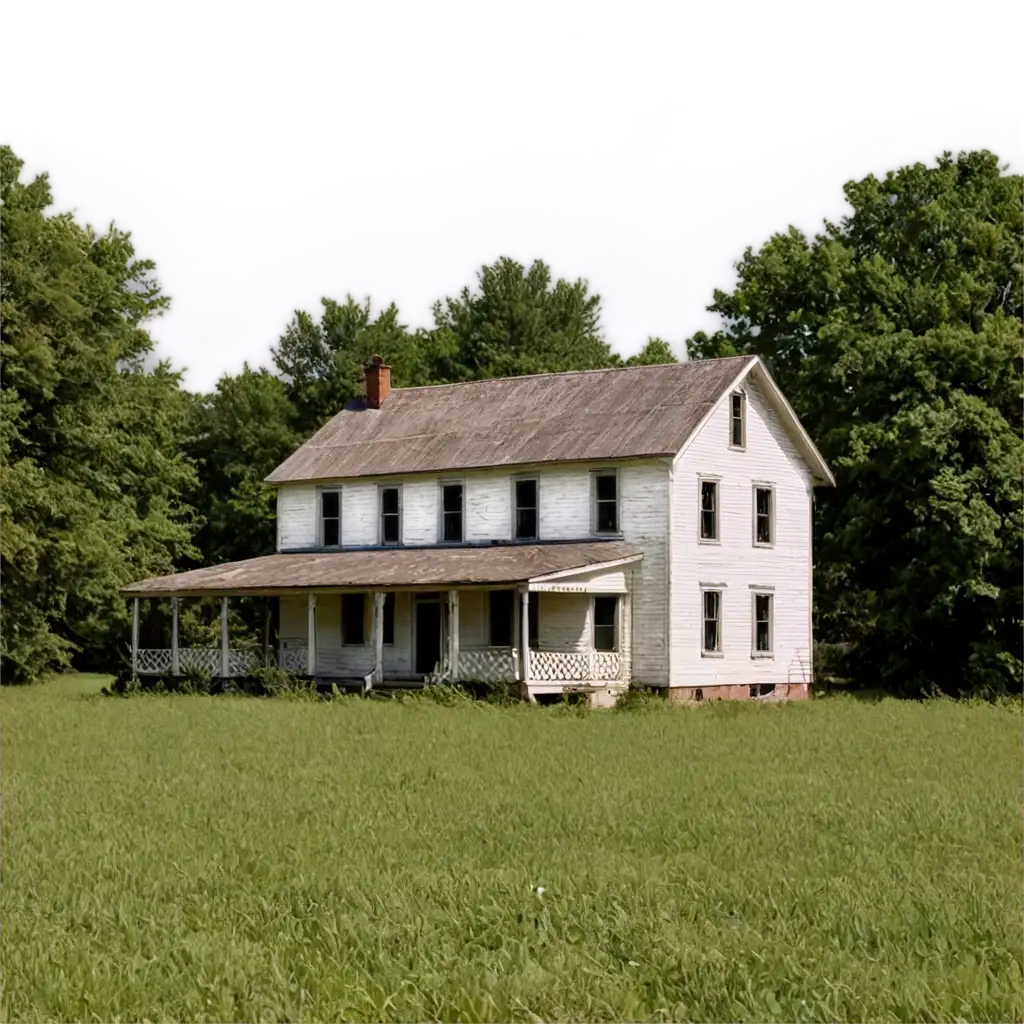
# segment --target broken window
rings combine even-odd
[[[617,475],[614,471],[594,474],[594,490],[595,510],[594,514],[595,532],[600,533],[617,533],[619,529],[618,518]]]
[[[514,487],[515,503],[515,540],[535,540],[538,536],[538,479],[521,479],[515,481]]]
[[[339,489],[325,489],[320,492],[321,542],[322,547],[335,547],[340,546],[341,502],[341,493]]]
[[[767,696],[775,692],[775,684],[763,684],[754,684],[749,687],[749,697],[754,698]]]
[[[722,649],[722,635],[721,620],[722,592],[718,590],[706,590],[702,591],[703,617],[702,651],[706,653],[719,653]]]
[[[442,486],[442,537],[444,542],[458,543],[463,541],[463,485],[459,483],[447,483]]]
[[[387,545],[396,545],[400,543],[401,528],[400,491],[399,486],[387,486],[380,489],[381,537],[381,543]]]

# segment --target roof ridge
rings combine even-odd
[[[505,381],[545,378],[617,373],[628,371],[638,371],[689,365],[719,363],[730,361],[755,359],[753,354],[727,356],[696,360],[686,359],[671,363],[646,364],[631,366],[609,367],[581,370],[547,371],[530,374],[521,374],[502,377],[491,377],[437,384],[392,388],[391,393],[417,391]]]

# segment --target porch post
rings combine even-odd
[[[171,671],[173,676],[178,676],[180,672],[179,639],[179,597],[171,597],[172,620],[171,631]]]
[[[316,667],[316,595],[312,593],[308,595],[307,654],[307,674],[315,677]]]
[[[131,643],[132,655],[132,678],[137,680],[138,651],[139,641],[140,599],[136,595],[133,599],[132,628],[132,639]]]
[[[220,656],[220,676],[225,679],[228,678],[229,670],[228,620],[228,596],[222,597],[221,612],[221,633]]]
[[[625,682],[629,682],[631,678],[631,597],[628,592],[620,597],[619,610],[619,640],[620,664],[620,679]]]
[[[373,593],[373,627],[374,649],[374,668],[371,679],[373,683],[381,683],[383,679],[383,669],[384,607],[386,595],[382,590]]]
[[[448,625],[449,629],[448,644],[449,681],[454,682],[459,679],[459,596],[457,590],[448,590]]]
[[[528,686],[530,677],[529,621],[529,591],[528,586],[524,586],[521,591],[521,607],[519,619],[519,637],[521,649],[522,665],[522,691],[525,696],[529,696]]]

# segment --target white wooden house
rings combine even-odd
[[[412,389],[390,389],[390,370],[377,356],[366,370],[366,393],[341,411],[267,478],[277,489],[277,554],[140,582],[124,589],[139,610],[139,599],[171,599],[175,624],[180,600],[215,595],[223,599],[221,648],[207,651],[178,650],[176,625],[169,650],[139,649],[137,624],[132,652],[137,672],[168,672],[198,663],[223,676],[245,672],[254,655],[231,649],[227,632],[227,602],[232,596],[261,595],[279,600],[278,660],[298,673],[371,687],[439,679],[514,682],[530,697],[582,688],[605,700],[630,684],[667,688],[676,699],[807,695],[812,678],[812,507],[814,486],[835,483],[823,459],[759,359],[743,357],[611,370],[551,374]]]

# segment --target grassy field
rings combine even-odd
[[[822,700],[789,706],[723,706],[624,713],[340,700],[331,703],[203,697],[101,698],[96,677],[69,677],[35,689],[2,691],[2,1020],[377,1020],[1018,1021],[1022,1019],[1022,720],[1019,711],[989,706]]]

